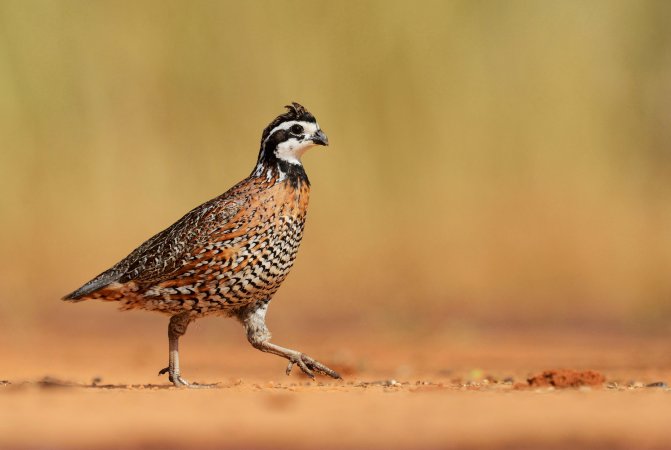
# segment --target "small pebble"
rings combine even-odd
[[[657,382],[650,383],[645,386],[645,387],[650,388],[667,388],[668,386],[666,382],[661,381],[657,381]]]

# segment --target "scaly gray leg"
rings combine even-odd
[[[265,316],[268,308],[269,300],[257,302],[237,312],[237,316],[246,329],[248,341],[257,349],[286,358],[289,362],[285,372],[289,376],[294,364],[298,365],[301,370],[310,377],[314,379],[314,372],[326,375],[336,379],[342,379],[339,374],[323,364],[300,352],[293,350],[281,347],[270,342],[271,334],[265,323]]]
[[[188,312],[175,315],[171,317],[168,329],[169,345],[169,366],[159,371],[159,376],[168,372],[170,381],[177,387],[186,387],[191,386],[189,382],[181,377],[179,363],[179,338],[184,335],[192,319]]]

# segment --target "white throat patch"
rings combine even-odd
[[[292,138],[278,145],[275,151],[277,158],[292,164],[301,165],[301,157],[308,149],[316,145],[312,141],[308,140],[302,142],[295,138]]]

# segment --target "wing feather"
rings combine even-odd
[[[241,209],[242,202],[238,200],[224,200],[218,197],[199,206],[188,213],[168,228],[158,233],[146,241],[113,267],[102,273],[78,289],[65,296],[63,300],[78,301],[113,283],[125,283],[134,281],[144,284],[150,284],[169,279],[171,275],[181,267],[185,258],[193,251],[205,245],[212,231],[234,218]]]

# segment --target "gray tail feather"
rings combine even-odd
[[[61,299],[65,301],[76,302],[86,300],[87,296],[101,289],[118,280],[119,274],[111,270],[102,273],[95,278],[76,290],[66,295]]]
[[[61,300],[65,301],[74,302],[79,302],[84,300],[83,295],[86,295],[81,293],[80,292],[81,288],[68,294],[61,298]]]

